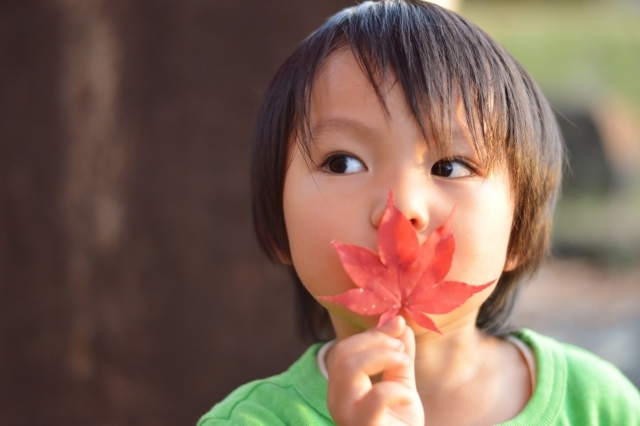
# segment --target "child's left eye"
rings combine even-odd
[[[467,164],[464,160],[457,158],[441,159],[433,165],[431,171],[432,174],[437,176],[451,178],[457,178],[469,176],[472,174],[471,166]]]

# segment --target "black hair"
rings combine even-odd
[[[318,72],[333,53],[346,49],[351,51],[375,91],[382,106],[386,109],[382,84],[391,76],[401,87],[411,112],[428,142],[446,150],[451,140],[450,115],[458,101],[462,103],[477,152],[490,169],[496,164],[504,164],[509,168],[516,204],[507,257],[517,264],[516,268],[502,274],[494,291],[481,307],[476,325],[487,333],[496,334],[504,331],[521,283],[536,272],[548,248],[553,211],[559,192],[564,154],[564,148],[553,112],[538,87],[518,62],[486,33],[457,14],[425,1],[413,0],[383,0],[366,2],[339,12],[301,43],[276,74],[267,92],[258,116],[253,145],[252,172],[252,196],[254,225],[261,248],[273,260],[290,262],[290,251],[283,211],[283,189],[291,145],[297,142],[307,153],[311,142],[309,115],[313,85]],[[330,325],[327,313],[303,287],[293,268],[289,266],[296,285],[300,328],[304,335],[312,341],[326,338]]]

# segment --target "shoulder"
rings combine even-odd
[[[241,386],[231,393],[222,401],[217,404],[199,420],[198,426],[227,425],[235,424],[242,425],[281,425],[285,424],[277,417],[285,400],[291,397],[291,383],[286,372],[280,375],[254,381]]]
[[[217,404],[199,420],[198,426],[229,425],[245,425],[249,426],[303,424],[331,424],[324,398],[326,394],[326,381],[318,370],[315,357],[320,345],[313,345],[287,371],[278,375],[248,383],[238,388]]]
[[[640,397],[637,389],[622,373],[617,367],[610,363],[581,348],[565,344],[561,346],[567,363],[567,380],[570,389],[576,387],[580,389],[583,397],[595,400],[605,400],[609,402],[616,400],[623,402],[634,403],[636,407],[640,407]]]
[[[559,402],[559,416],[574,420],[568,424],[615,424],[640,425],[640,394],[635,386],[612,364],[581,348],[562,343],[529,330],[522,330],[517,336],[533,348],[538,366],[538,379],[540,387],[544,387],[546,392],[554,395],[554,399]]]

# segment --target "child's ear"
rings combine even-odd
[[[519,256],[515,255],[516,256],[509,256],[506,261],[505,264],[503,272],[508,272],[512,271],[518,267],[520,262],[520,260]]]

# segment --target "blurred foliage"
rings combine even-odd
[[[640,181],[626,191],[616,193],[608,197],[586,195],[581,197],[563,198],[559,204],[556,211],[553,241],[555,255],[584,257],[600,263],[612,265],[627,265],[640,263],[640,226],[638,218],[640,211]]]
[[[509,50],[532,75],[555,106],[584,111],[605,107],[607,98],[616,97],[624,98],[640,112],[640,1],[545,1],[469,0],[463,4],[462,14],[476,23]],[[566,194],[559,204],[556,214],[553,241],[555,254],[562,256],[576,256],[588,258],[598,262],[615,265],[640,263],[640,173],[636,170],[635,176],[625,185],[607,194],[598,193]],[[640,122],[637,112],[633,121]]]
[[[640,107],[640,4],[636,1],[571,1],[567,2],[549,1],[469,1],[463,4],[462,14],[476,23],[507,48],[530,72],[552,101],[558,99],[565,103],[595,102],[602,93],[622,93]]]
[[[501,3],[506,4],[529,3],[541,4],[548,3],[553,3],[576,4],[583,4],[588,3],[594,0],[468,0],[465,2],[472,3],[476,3],[480,2],[488,4],[492,4]]]

